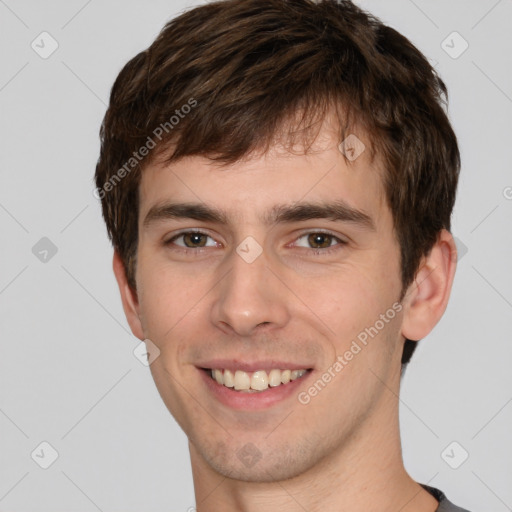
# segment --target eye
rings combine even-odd
[[[294,246],[303,247],[312,251],[318,254],[325,254],[339,249],[347,243],[332,233],[326,232],[317,231],[313,232],[308,232],[303,234],[295,241]],[[164,242],[165,246],[174,246],[185,252],[189,250],[200,249],[207,247],[218,247],[218,243],[207,233],[200,231],[185,231],[177,234]],[[208,243],[208,238],[212,241]],[[301,244],[300,240],[304,240]]]
[[[211,246],[215,246],[218,244],[212,239],[211,239],[213,243],[207,244],[206,240],[211,237],[206,233],[198,231],[189,231],[187,232],[183,232],[174,236],[165,242],[166,245],[175,245],[189,249],[199,248]],[[181,239],[183,243],[177,243],[175,242]]]
[[[309,232],[300,236],[295,243],[296,245],[314,250],[318,252],[327,253],[337,249],[347,243],[343,240],[331,233],[325,232]],[[296,243],[305,238],[305,246],[298,243]],[[339,243],[333,245],[334,240]]]

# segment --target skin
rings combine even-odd
[[[308,362],[313,371],[296,392],[305,391],[351,346],[352,341],[399,300],[401,288],[398,244],[394,236],[392,215],[386,203],[378,160],[370,164],[368,150],[348,164],[338,149],[334,131],[326,123],[308,154],[292,153],[277,145],[264,155],[255,155],[226,167],[196,155],[168,165],[154,162],[143,171],[140,187],[139,234],[136,277],[137,293],[129,288],[121,259],[114,254],[114,268],[128,322],[136,338],[151,340],[160,350],[160,355],[149,367],[164,403],[188,437],[198,512],[269,510],[292,511],[435,511],[439,503],[410,477],[404,469],[399,435],[398,406],[401,354],[405,338],[420,339],[429,333],[445,311],[456,267],[456,249],[451,234],[443,230],[429,255],[422,260],[415,282],[408,288],[400,310],[307,405],[300,403],[296,394],[265,410],[237,411],[213,399],[196,364],[215,357],[248,360],[278,358],[293,362]],[[318,219],[270,225],[265,224],[259,216],[277,204],[341,200],[371,216],[376,227],[372,230],[353,222]],[[226,225],[190,219],[162,218],[145,225],[144,220],[151,208],[164,202],[198,202],[224,210],[229,221]],[[264,252],[249,264],[234,250],[248,236],[253,236]],[[237,451],[251,442],[262,457],[249,468],[237,456]],[[184,229],[204,231],[207,236],[197,239],[171,238]],[[304,236],[321,230],[334,235],[316,242]]]

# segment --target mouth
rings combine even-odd
[[[269,368],[252,371],[247,371],[234,368],[217,368],[197,367],[208,392],[212,398],[231,409],[246,411],[252,411],[259,410],[283,403],[287,399],[298,395],[300,388],[307,385],[306,382],[313,372],[313,368],[289,368],[285,369],[279,368]]]

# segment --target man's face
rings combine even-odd
[[[349,449],[359,436],[367,436],[390,422],[391,395],[381,381],[397,383],[403,339],[400,334],[402,315],[397,311],[388,313],[401,294],[399,248],[392,231],[392,217],[384,197],[381,172],[369,164],[366,151],[348,166],[331,133],[323,129],[312,154],[291,154],[275,147],[268,155],[221,167],[202,157],[188,157],[168,166],[150,165],[143,173],[140,188],[139,234],[136,275],[139,318],[144,336],[160,348],[160,355],[150,367],[162,400],[190,439],[191,455],[220,473],[243,480],[266,481],[298,475],[325,458]],[[208,369],[253,370],[239,375],[239,386],[257,370],[308,369],[302,377],[252,393],[221,385],[210,377]],[[225,222],[171,215],[173,205],[187,203],[223,213]],[[346,207],[338,220],[318,217],[318,213],[296,209],[303,204],[324,206],[342,202]],[[272,213],[292,209],[290,214],[272,222]],[[272,372],[273,383],[287,379],[287,373]],[[307,391],[324,376],[316,392]],[[264,375],[258,374],[255,382],[264,382]],[[343,357],[352,348],[353,357]],[[339,355],[345,363],[335,364]]]

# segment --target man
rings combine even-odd
[[[440,490],[414,481],[403,467],[398,420],[399,380],[417,342],[430,332],[445,311],[456,267],[456,248],[449,230],[460,165],[457,141],[443,109],[446,87],[423,56],[407,39],[348,1],[274,0],[225,0],[191,9],[168,23],[151,46],[128,62],[115,82],[101,131],[102,145],[96,172],[97,191],[114,249],[114,269],[128,322],[136,338],[146,341],[152,374],[162,399],[188,437],[198,512],[271,510],[292,511],[459,511]]]

